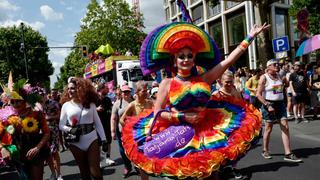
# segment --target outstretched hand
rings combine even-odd
[[[250,31],[250,35],[254,37],[255,37],[263,31],[264,31],[270,28],[271,26],[270,24],[264,23],[262,26],[258,25],[255,24],[251,29]]]

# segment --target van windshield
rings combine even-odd
[[[150,75],[148,76],[143,76],[141,69],[136,68],[134,69],[130,69],[129,71],[129,75],[130,81],[136,82],[140,80],[151,81],[153,80],[151,76]]]

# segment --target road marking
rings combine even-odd
[[[303,134],[299,134],[297,135],[293,135],[296,137],[309,140],[320,142],[320,139],[317,137],[312,136]]]

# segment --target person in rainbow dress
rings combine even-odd
[[[255,37],[261,32],[268,29],[270,25],[264,24],[260,26],[256,25],[251,29],[250,33],[232,53],[225,60],[220,62],[220,57],[218,49],[212,38],[200,28],[190,23],[184,22],[175,22],[157,28],[148,35],[141,46],[140,57],[141,68],[144,75],[153,73],[162,68],[171,72],[172,77],[163,79],[159,86],[158,95],[153,109],[147,109],[136,116],[127,117],[122,136],[123,145],[128,158],[138,167],[148,174],[152,175],[182,179],[187,178],[206,178],[215,173],[221,166],[231,161],[237,161],[250,147],[251,143],[258,137],[261,127],[261,114],[257,109],[243,101],[226,101],[215,96],[211,96],[211,84],[221,76],[245,51]]]

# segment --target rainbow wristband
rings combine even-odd
[[[239,48],[243,50],[246,50],[253,40],[255,38],[253,36],[247,35],[249,36],[245,36],[247,37],[240,43]]]
[[[172,113],[172,118],[175,120],[177,120],[181,123],[185,123],[186,122],[185,118],[185,114],[181,112],[176,112],[178,113]]]

